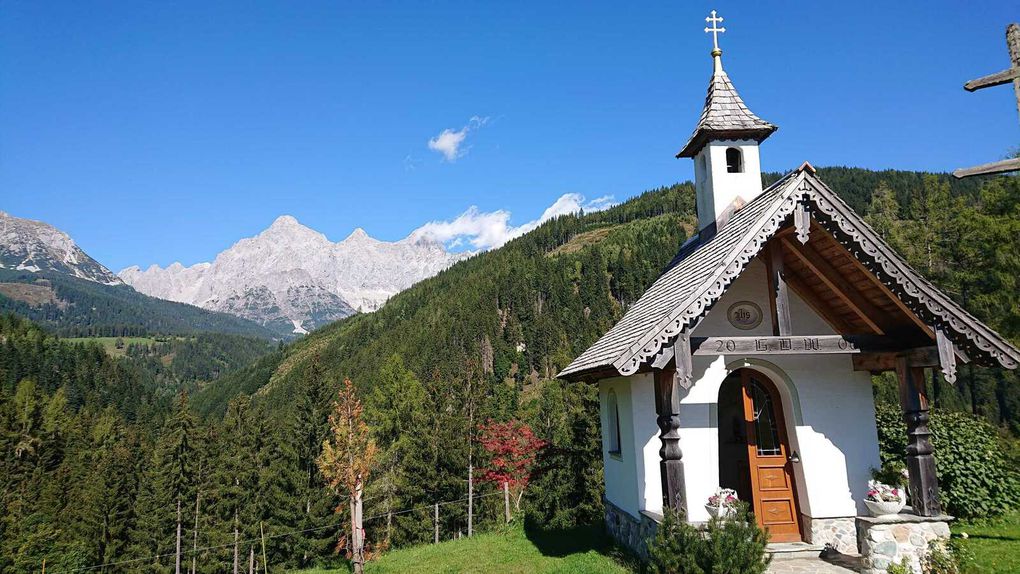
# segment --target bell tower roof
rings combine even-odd
[[[686,157],[693,158],[707,142],[714,140],[753,140],[759,143],[777,130],[777,126],[761,119],[747,108],[723,68],[721,59],[722,51],[718,46],[718,33],[725,32],[725,28],[719,28],[715,25],[723,20],[712,10],[712,16],[705,19],[713,24],[704,31],[713,33],[714,47],[711,53],[714,65],[714,70],[709,85],[703,110],[695,130],[681,151],[677,154],[677,158]]]

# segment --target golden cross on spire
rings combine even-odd
[[[711,27],[707,27],[704,29],[705,33],[712,33],[713,37],[713,56],[721,54],[721,51],[718,44],[718,34],[726,31],[725,27],[718,27],[718,24],[724,20],[722,17],[718,17],[716,11],[712,10],[709,16],[705,20],[711,24]]]

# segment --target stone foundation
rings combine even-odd
[[[640,519],[634,517],[605,499],[605,522],[608,533],[621,545],[631,550],[643,560],[648,560],[648,541],[655,537],[658,525],[662,518],[654,513],[642,511]]]
[[[862,574],[885,574],[890,564],[898,564],[906,557],[914,572],[921,572],[920,557],[926,553],[929,542],[937,538],[948,539],[950,535],[949,523],[953,518],[947,515],[928,517],[917,516],[907,509],[901,514],[879,517],[860,517],[856,518],[857,532],[861,556]]]
[[[807,542],[820,546],[830,546],[841,554],[852,555],[858,553],[858,546],[857,529],[855,517],[819,518],[803,517],[809,524],[807,531],[809,538]]]

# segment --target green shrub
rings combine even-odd
[[[648,542],[653,570],[661,574],[764,574],[772,559],[765,551],[768,540],[768,533],[758,526],[754,517],[744,504],[739,507],[736,517],[725,520],[714,518],[702,530],[686,522],[684,516],[675,512],[667,512],[654,540]]]
[[[975,517],[996,516],[1016,507],[1020,498],[1020,477],[1004,455],[996,429],[984,420],[964,413],[932,410],[930,425],[941,494],[940,499],[946,512],[958,517]],[[906,431],[899,408],[879,404],[875,410],[883,468],[889,468],[898,463],[902,464],[905,457]]]
[[[899,563],[894,563],[889,565],[887,569],[887,574],[915,574],[912,567],[910,566],[909,561],[905,556]]]
[[[922,574],[962,574],[969,571],[973,563],[973,559],[969,551],[955,540],[946,541],[941,539],[934,539],[929,542],[926,553],[921,558]]]

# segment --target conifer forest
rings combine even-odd
[[[65,336],[88,334],[85,323],[65,329],[11,307],[0,319],[0,572],[38,572],[45,559],[47,572],[173,572],[179,555],[183,572],[226,572],[237,561],[262,560],[276,570],[342,562],[348,541],[347,500],[330,487],[319,462],[334,402],[350,379],[375,449],[371,470],[363,483],[367,554],[467,534],[469,495],[474,531],[496,528],[507,508],[485,444],[498,429],[528,429],[535,452],[530,482],[521,485],[510,510],[516,518],[544,528],[566,528],[603,521],[601,439],[597,393],[592,385],[559,381],[555,374],[611,327],[659,274],[696,227],[693,185],[681,183],[650,190],[608,210],[557,217],[498,249],[476,255],[394,296],[381,309],[340,320],[292,342],[271,342],[257,333],[174,333],[171,322],[146,324],[144,332],[164,338],[147,343],[125,342],[121,353]],[[1014,344],[1020,341],[1020,179],[1011,176],[956,180],[947,175],[836,167],[819,169],[818,176],[867,219],[920,272]],[[1015,372],[964,366],[954,386],[934,375],[930,381],[935,409],[976,417],[995,428],[1006,445],[1020,434],[1020,383]],[[878,403],[896,404],[895,385],[875,377]],[[1005,449],[1007,465],[1020,468],[1020,448]],[[127,325],[94,334],[134,335]]]

